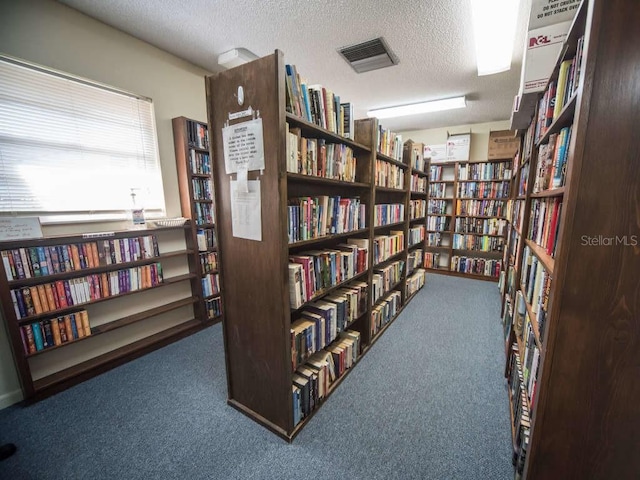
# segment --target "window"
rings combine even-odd
[[[0,56],[0,214],[41,215],[46,220],[88,220],[87,214],[102,219],[120,219],[132,206],[132,191],[148,213],[164,214],[164,202],[153,106],[151,100],[79,78],[33,65],[8,57]]]

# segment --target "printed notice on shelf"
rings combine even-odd
[[[446,162],[446,144],[436,144],[434,145],[425,145],[423,154],[424,158],[429,158],[432,163]]]
[[[24,239],[41,238],[43,237],[39,217],[7,217],[3,218],[0,218],[0,241],[8,241]]]
[[[258,170],[263,170],[265,167],[264,154],[262,117],[252,120],[225,127],[222,130],[224,155],[226,174],[237,173],[243,166],[247,171]]]
[[[244,192],[240,190],[240,186],[238,181],[230,180],[231,209],[232,221],[232,235],[237,238],[241,238],[258,241],[262,241],[261,222],[261,193],[259,180],[249,180],[247,183],[248,191]]]

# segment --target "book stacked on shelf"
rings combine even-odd
[[[413,193],[427,193],[427,178],[416,174],[411,174],[411,182],[410,191]]]
[[[473,234],[464,234],[454,233],[452,240],[453,248],[459,250],[472,250],[486,252],[502,252],[504,245],[504,238],[491,236],[480,236]]]
[[[485,219],[469,217],[461,217],[455,219],[455,233],[471,233],[487,235],[498,235],[503,236],[506,230],[507,223],[505,219],[491,218]]]
[[[354,132],[353,126],[354,118],[352,105],[348,103],[341,103],[341,98],[330,90],[318,84],[310,85],[299,75],[295,65],[286,65],[286,111],[335,134],[352,139]]]
[[[406,287],[405,296],[408,298],[419,290],[424,286],[426,279],[426,271],[421,268],[417,268],[412,274],[407,277],[406,283]]]
[[[359,198],[344,198],[337,196],[320,195],[316,197],[300,197],[290,198],[288,202],[288,233],[289,243],[313,239],[335,234],[340,234],[358,230],[365,228],[366,217],[365,212],[365,205],[361,203]]]
[[[499,278],[501,269],[501,261],[497,260],[482,258],[476,258],[454,255],[451,258],[450,269],[455,272],[462,273],[473,274],[495,278]]]
[[[375,227],[398,223],[404,221],[404,212],[405,204],[376,204],[374,212],[374,223]]]
[[[374,270],[372,281],[372,300],[374,304],[377,301],[386,294],[400,282],[400,281],[404,272],[405,261],[399,260],[383,266],[377,266]]]
[[[401,292],[393,289],[385,298],[375,305],[372,310],[370,326],[372,339],[385,325],[391,322],[401,307]]]
[[[20,331],[22,339],[25,354],[29,355],[50,348],[71,342],[91,335],[91,330],[88,315],[86,310],[80,310],[80,311],[35,322],[20,327]]]
[[[425,252],[424,261],[424,268],[436,269],[440,268],[440,260],[441,254],[436,252]]]
[[[436,214],[447,215],[447,200],[433,200],[429,199],[428,214]]]
[[[358,246],[358,239],[349,239],[347,243],[339,244],[333,249],[316,250],[290,255],[289,272],[289,288],[291,308],[296,309],[309,301],[322,295],[325,290],[348,280],[363,272],[367,269],[367,248]]]
[[[430,246],[438,247],[442,246],[442,241],[443,237],[441,233],[429,233],[427,237],[427,245]]]
[[[403,145],[402,136],[382,127],[382,125],[378,125],[377,134],[377,152],[392,158],[398,161],[402,162],[403,158]]]
[[[528,238],[538,245],[544,248],[547,254],[554,258],[558,235],[562,211],[563,202],[561,198],[551,198],[533,199],[531,205],[531,211],[529,225]]]
[[[211,228],[207,229],[197,229],[197,238],[198,250],[202,252],[210,250],[215,250],[217,247],[217,242],[215,232],[215,230]]]
[[[404,169],[398,166],[382,160],[376,160],[375,165],[375,185],[381,187],[400,189],[404,189]]]
[[[218,294],[220,290],[219,283],[219,276],[216,272],[216,274],[207,273],[206,275],[201,278],[203,294],[205,297],[209,297]]]
[[[509,194],[509,188],[510,184],[508,181],[500,182],[490,182],[482,181],[478,182],[474,181],[466,181],[457,184],[457,196],[460,198],[508,198]]]
[[[213,188],[212,184],[211,179],[197,178],[192,178],[193,199],[198,200],[213,200]]]
[[[446,195],[446,183],[433,183],[429,185],[429,196],[431,197],[440,198],[444,198]]]
[[[403,251],[405,247],[404,231],[390,231],[390,235],[375,235],[373,243],[373,261],[374,265],[378,264],[385,261],[395,255]]]
[[[550,134],[548,143],[540,145],[538,152],[538,159],[535,179],[533,189],[533,193],[538,193],[545,190],[558,188],[565,185],[566,177],[567,162],[569,154],[569,145],[573,128],[573,126],[562,128],[558,134]]]
[[[422,243],[425,237],[425,225],[419,225],[409,228],[408,233],[408,244],[409,248]]]
[[[207,314],[207,318],[211,319],[216,318],[222,315],[222,301],[220,296],[214,298],[205,300],[205,309]]]
[[[209,252],[205,253],[200,253],[199,256],[201,268],[201,271],[207,273],[215,273],[218,269],[218,261],[217,252]]]
[[[425,217],[426,213],[426,200],[422,199],[417,199],[413,200],[410,200],[409,205],[409,216],[410,220],[419,219]]]
[[[207,150],[209,149],[209,134],[208,129],[206,124],[191,121],[187,122],[187,126],[188,142],[190,147],[192,147]]]
[[[429,216],[427,219],[427,230],[434,232],[445,232],[450,230],[450,217],[440,216]]]
[[[286,148],[287,172],[350,182],[356,182],[356,170],[357,160],[351,148],[346,145],[328,142],[323,139],[307,138],[302,136],[301,129],[287,124],[287,137]]]
[[[407,258],[407,275],[411,274],[415,269],[423,265],[424,259],[424,254],[423,249],[414,249],[408,253]]]
[[[208,203],[200,203],[196,202],[194,206],[195,207],[196,221],[196,225],[209,225],[215,223],[213,205]]]
[[[526,395],[520,357],[516,346],[514,345],[512,349],[511,360],[509,368],[509,384],[512,419],[512,427],[514,434],[515,443],[514,456],[514,463],[516,466],[522,462],[525,456],[530,436],[531,422],[531,415]]]
[[[510,180],[512,175],[511,164],[511,160],[507,161],[502,161],[482,163],[463,163],[459,164],[458,175],[458,179],[467,181],[471,180],[476,181],[505,180]]]
[[[541,345],[546,323],[548,307],[552,278],[537,257],[533,255],[529,247],[526,245],[523,252],[521,274],[523,298],[529,304],[532,314],[535,315],[535,323],[537,324],[538,338]]]
[[[189,159],[191,171],[193,174],[200,175],[211,175],[211,165],[210,158],[208,153],[200,152],[190,149],[189,152]]]
[[[505,201],[501,200],[457,200],[456,207],[456,215],[461,216],[476,216],[499,217],[503,217],[505,212]]]

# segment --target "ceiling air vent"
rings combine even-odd
[[[391,66],[398,64],[399,60],[395,54],[389,49],[385,40],[381,37],[358,44],[341,48],[337,51],[357,73],[361,73]]]

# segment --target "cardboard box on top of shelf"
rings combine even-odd
[[[489,160],[504,159],[511,159],[517,153],[519,146],[519,137],[517,137],[515,132],[510,130],[501,130],[499,131],[491,131],[489,136],[488,157]]]

